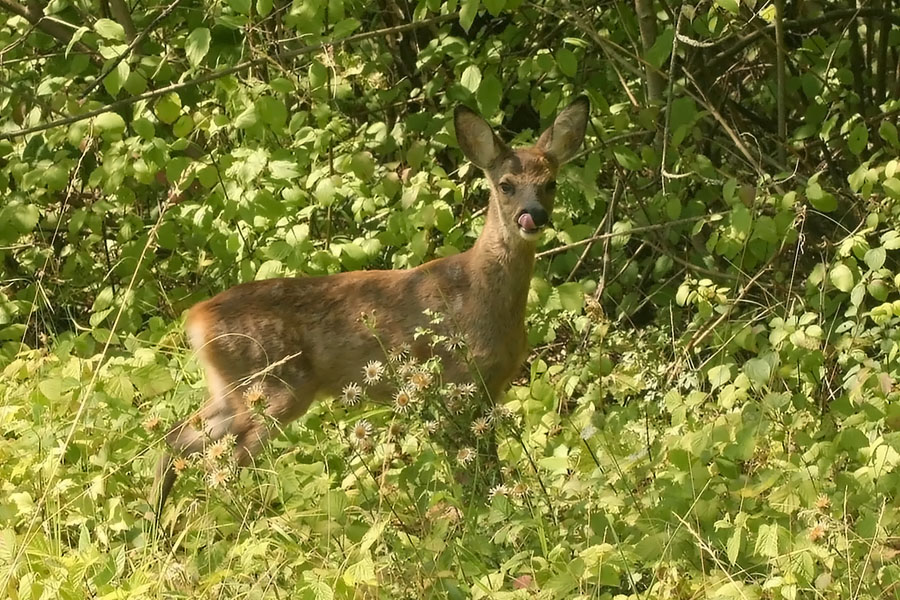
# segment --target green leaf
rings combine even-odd
[[[560,285],[557,289],[559,295],[561,306],[566,310],[573,312],[580,312],[584,302],[584,293],[581,284],[576,282],[571,282]]]
[[[259,16],[264,17],[268,15],[271,11],[273,7],[273,0],[257,0],[256,5],[256,9]]]
[[[280,260],[267,260],[259,268],[256,273],[255,279],[258,280],[270,279],[280,277],[283,275],[283,266]]]
[[[125,30],[121,25],[111,19],[101,18],[94,23],[94,29],[102,38],[120,41],[125,41]]]
[[[96,129],[101,132],[121,133],[124,132],[126,125],[124,120],[119,114],[112,112],[107,112],[95,117],[93,122]]]
[[[847,141],[849,150],[855,155],[859,155],[866,147],[868,140],[868,129],[864,123],[858,123],[850,133]]]
[[[900,180],[893,177],[889,177],[882,182],[883,188],[887,191],[890,196],[896,200],[900,200]]]
[[[744,364],[743,371],[751,381],[760,385],[764,385],[768,384],[771,374],[771,367],[767,361],[759,358],[754,358],[749,360]]]
[[[484,0],[484,6],[492,16],[496,17],[500,15],[502,11],[506,4],[506,0]]]
[[[358,19],[352,18],[346,18],[335,24],[332,34],[335,39],[339,39],[347,37],[354,31],[360,27],[361,23]]]
[[[886,250],[882,247],[876,247],[878,248],[873,248],[867,251],[864,258],[865,262],[870,269],[874,271],[881,269],[885,262],[886,256]]]
[[[646,52],[645,59],[651,65],[657,68],[661,68],[668,58],[671,53],[674,39],[674,28],[667,28],[659,34],[650,49]]]
[[[710,368],[707,374],[708,379],[713,389],[715,389],[727,383],[731,380],[731,364],[724,365],[718,365]]]
[[[239,129],[247,129],[256,125],[259,120],[259,114],[256,105],[254,104],[249,106],[239,115],[235,119],[233,123],[234,126]]]
[[[488,74],[482,81],[478,89],[477,98],[482,114],[486,117],[492,116],[499,108],[503,93],[503,88],[502,84],[498,78],[492,74]]]
[[[564,47],[560,47],[556,53],[556,62],[561,72],[566,76],[572,78],[577,74],[578,61],[576,55],[572,51]]]
[[[155,105],[155,112],[157,116],[163,123],[170,124],[175,123],[181,112],[181,100],[177,93],[173,92],[161,98]]]
[[[850,268],[843,264],[839,264],[833,268],[830,274],[830,280],[836,288],[848,294],[854,285],[854,279],[853,274]]]
[[[811,205],[818,210],[825,212],[833,212],[837,207],[837,202],[835,198],[832,194],[825,192],[817,182],[813,181],[807,185],[806,193]]]
[[[463,72],[461,76],[460,82],[465,88],[474,93],[478,90],[482,80],[482,75],[480,69],[475,65],[469,65]]]
[[[726,550],[728,559],[731,564],[735,564],[739,556],[741,544],[742,530],[740,527],[735,527],[726,544]]]
[[[193,30],[188,37],[185,43],[185,52],[190,65],[196,68],[203,60],[209,50],[211,37],[209,28],[201,27]]]
[[[629,170],[639,170],[642,166],[642,162],[635,152],[628,148],[623,146],[620,146],[613,150],[614,156],[619,164],[623,167]]]
[[[80,41],[84,34],[91,29],[87,28],[89,27],[83,26],[78,28],[72,36],[66,47],[65,56],[67,58],[73,46]]]
[[[715,0],[715,4],[723,8],[733,14],[737,15],[739,12],[739,7],[738,0]]]
[[[50,401],[57,401],[61,398],[63,389],[62,380],[58,377],[51,378],[42,380],[38,385],[38,387],[42,394]]]
[[[891,122],[887,120],[883,120],[879,127],[879,135],[893,147],[896,148],[900,148],[900,141],[898,141],[898,134],[897,127]]]
[[[480,0],[462,0],[462,5],[460,11],[459,20],[460,24],[465,31],[468,32],[472,25],[477,14],[480,4]]]
[[[759,528],[754,552],[762,557],[773,558],[778,556],[778,525],[771,525],[762,524]]]

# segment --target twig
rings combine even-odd
[[[50,19],[46,17],[39,3],[30,3],[28,8],[17,3],[12,0],[0,0],[0,9],[19,16],[25,19],[33,26],[63,43],[67,44],[72,40],[73,34],[64,24],[58,19]],[[92,60],[97,60],[96,52],[85,44],[79,41],[75,45],[80,51],[91,55]]]
[[[786,94],[785,73],[785,46],[783,18],[784,8],[784,0],[775,0],[775,25],[776,53],[777,127],[777,134],[779,139],[778,150],[778,159],[783,165],[786,161],[786,150],[785,146],[787,138],[785,94]]]
[[[241,72],[267,61],[267,57],[249,60],[234,66],[209,73],[194,79],[153,90],[117,101],[100,108],[40,125],[0,134],[0,140],[12,139],[81,121],[143,101],[212,81]],[[332,40],[309,45],[277,55],[277,59],[287,59],[313,52],[329,45],[343,44],[413,30],[458,18],[457,12],[399,26],[381,29],[349,36],[340,40]],[[1,4],[9,0],[0,0]]]
[[[123,52],[106,67],[102,71],[92,83],[82,93],[79,98],[83,103],[85,97],[97,87],[109,73],[116,69],[120,62],[130,55],[135,48],[142,42],[157,25],[175,9],[182,0],[174,0],[174,2],[160,12],[147,27],[138,35],[134,37],[129,45],[124,52]]]
[[[682,218],[659,224],[637,227],[624,231],[606,233],[589,237],[589,238],[537,253],[536,258],[553,255],[587,244],[597,241],[622,235],[630,235],[655,230],[668,228],[677,225],[694,222],[706,219],[710,219],[730,214],[730,210],[705,215]]]

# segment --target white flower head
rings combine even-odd
[[[365,383],[370,384],[374,384],[381,380],[384,373],[384,366],[380,361],[374,360],[367,363],[363,369],[363,372]]]
[[[356,383],[349,383],[343,388],[341,398],[344,403],[349,406],[354,406],[359,403],[362,395],[362,389],[360,385]]]
[[[351,441],[358,445],[362,445],[364,442],[369,441],[373,429],[371,424],[367,420],[363,419],[357,422],[354,426],[351,433]]]
[[[393,408],[395,412],[402,414],[407,413],[410,409],[413,402],[413,397],[410,392],[404,389],[400,389],[394,397],[394,404]]]

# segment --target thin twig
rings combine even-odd
[[[731,210],[673,220],[666,223],[637,227],[624,231],[606,233],[589,237],[589,238],[537,253],[535,257],[539,258],[557,254],[595,241],[623,235],[629,235],[666,228],[681,224],[695,222],[706,219],[711,219],[729,214]]]
[[[0,133],[0,140],[12,139],[81,121],[143,101],[212,81],[241,72],[267,61],[267,57],[249,60],[234,66],[209,73],[194,79],[153,90],[117,101],[100,108],[40,125],[4,133]],[[338,45],[418,29],[458,18],[457,12],[399,26],[381,29],[349,36],[340,40],[331,40],[309,45],[277,55],[277,58],[283,60],[310,53],[330,45]]]
[[[174,0],[174,2],[160,12],[147,27],[140,34],[133,38],[131,42],[124,52],[106,66],[93,82],[83,91],[79,98],[83,102],[85,97],[97,87],[109,73],[116,69],[122,60],[129,56],[132,52],[149,34],[166,17],[177,7],[181,0]]]

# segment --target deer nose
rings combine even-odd
[[[547,211],[540,205],[534,205],[526,208],[524,212],[526,212],[530,214],[536,226],[540,228],[546,225],[549,221],[549,217]]]

